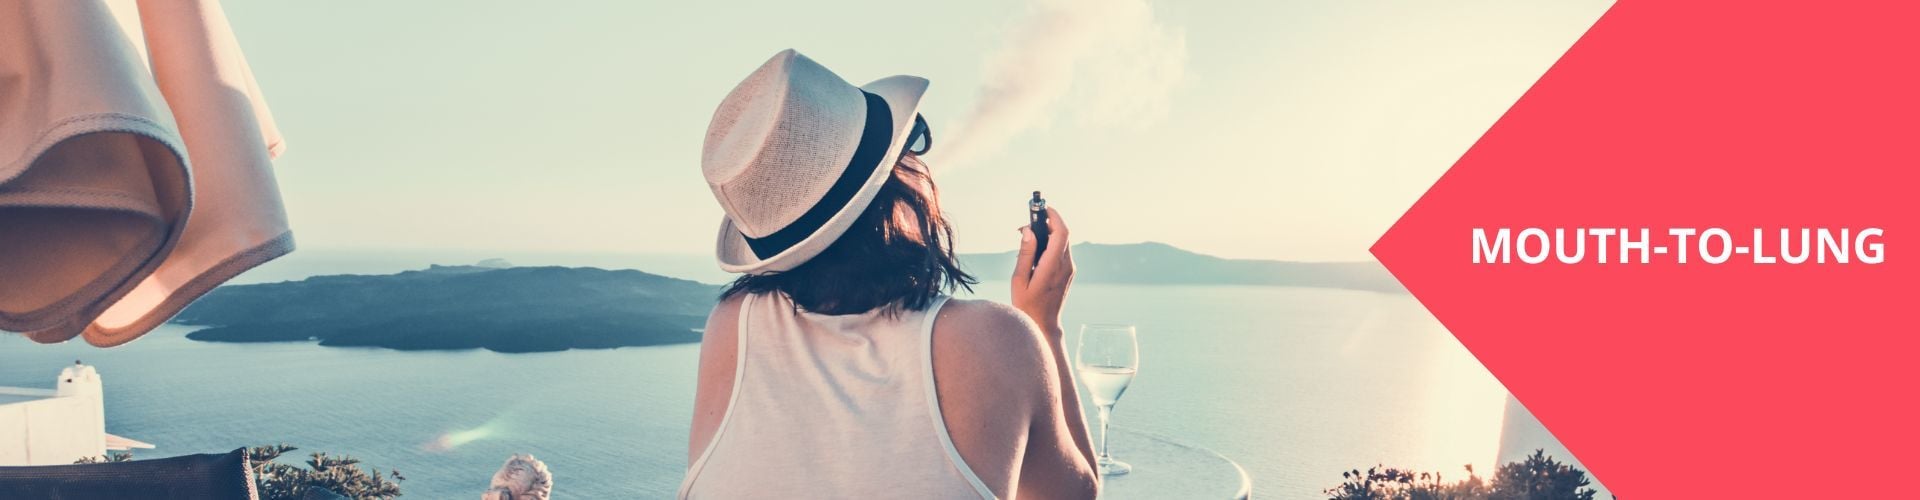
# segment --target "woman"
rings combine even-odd
[[[1074,269],[1066,244],[1050,245],[1033,267],[1034,239],[1025,227],[1013,277],[1013,306],[949,298],[944,294],[976,282],[957,265],[933,184],[920,158],[932,140],[917,111],[927,80],[897,75],[857,88],[791,49],[773,56],[724,99],[709,126],[702,159],[704,175],[727,215],[720,228],[717,256],[723,269],[744,274],[723,293],[705,329],[683,498],[1093,498],[1099,486],[1091,442],[1062,345],[1059,315]],[[1055,241],[1068,241],[1064,220],[1055,212],[1049,218]]]

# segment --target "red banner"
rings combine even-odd
[[[1623,498],[1811,498],[1900,497],[1916,462],[1920,351],[1915,267],[1904,236],[1914,234],[1920,196],[1920,4],[1908,2],[1665,2],[1621,0],[1533,86],[1373,248],[1375,255],[1608,487]]]

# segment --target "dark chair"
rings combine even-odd
[[[125,499],[184,500],[257,500],[250,467],[243,448],[224,454],[204,454],[125,462],[43,466],[0,467],[0,499],[115,500]]]

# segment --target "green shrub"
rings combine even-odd
[[[378,468],[363,470],[358,459],[345,456],[331,456],[325,453],[313,453],[305,463],[305,468],[273,462],[281,456],[298,448],[283,444],[249,448],[248,457],[252,466],[259,495],[262,500],[296,500],[306,498],[313,489],[323,489],[354,500],[390,500],[401,495],[399,483],[405,479],[395,471],[388,471],[384,476]]]
[[[1449,483],[1438,473],[1419,472],[1376,466],[1363,472],[1358,469],[1342,472],[1344,483],[1323,491],[1332,500],[1593,500],[1598,492],[1590,487],[1591,481],[1584,471],[1558,462],[1545,455],[1543,449],[1537,451],[1523,461],[1501,465],[1489,481],[1475,475],[1471,465],[1466,465],[1467,479]]]

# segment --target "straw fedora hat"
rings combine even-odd
[[[925,135],[925,123],[917,113],[929,81],[915,76],[891,76],[858,88],[809,58],[790,49],[774,55],[737,86],[722,100],[707,129],[701,160],[704,177],[726,215],[720,225],[716,253],[720,268],[731,273],[766,274],[791,270],[822,252],[850,228],[891,175],[892,167],[909,143]]]

